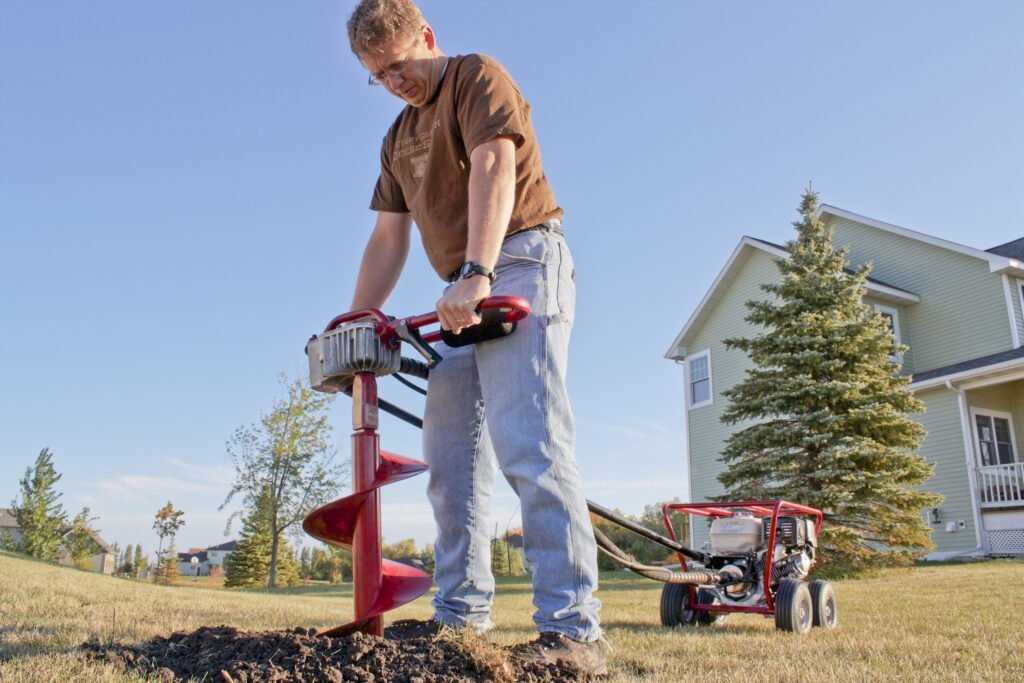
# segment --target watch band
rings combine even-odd
[[[481,275],[488,278],[489,282],[493,283],[495,279],[495,275],[494,271],[486,268],[480,264],[472,261],[466,261],[459,270],[459,279],[466,279],[475,275]]]

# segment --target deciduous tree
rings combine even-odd
[[[176,510],[169,500],[156,514],[153,526],[160,540],[158,547],[157,558],[156,578],[158,582],[169,583],[178,575],[177,556],[174,546],[174,539],[178,531],[185,523],[183,510]],[[170,549],[165,552],[163,548],[164,540],[170,537]]]
[[[74,518],[71,525],[64,538],[64,544],[69,557],[75,567],[85,570],[91,569],[90,559],[96,547],[89,524],[97,518],[90,516],[90,511],[88,507],[84,507]]]
[[[339,489],[339,481],[344,468],[334,462],[334,450],[330,441],[331,428],[326,415],[332,396],[316,393],[301,381],[289,382],[281,378],[287,396],[274,402],[271,411],[254,424],[238,428],[226,445],[236,471],[235,480],[221,508],[227,507],[236,496],[243,500],[243,509],[232,514],[228,523],[229,528],[234,518],[256,508],[258,499],[266,493],[270,498],[267,505],[270,533],[270,561],[267,579],[268,586],[273,587],[278,584],[279,565],[286,536],[314,508],[328,501]]]

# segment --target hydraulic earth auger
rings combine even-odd
[[[505,336],[514,331],[516,322],[530,313],[529,304],[521,297],[497,296],[484,300],[479,308],[483,321],[456,336],[442,330],[421,334],[421,329],[439,322],[436,312],[395,320],[374,309],[349,312],[332,319],[322,334],[313,336],[306,345],[312,388],[327,393],[346,393],[352,397],[352,493],[312,511],[303,522],[303,530],[318,540],[351,551],[353,558],[354,620],[323,633],[336,637],[358,631],[380,636],[383,632],[383,614],[419,597],[430,589],[432,578],[420,569],[382,558],[379,488],[425,471],[427,464],[380,449],[377,417],[381,409],[417,426],[423,426],[421,420],[377,397],[377,377],[394,374],[399,380],[424,394],[421,388],[397,376],[397,372],[427,380],[430,369],[443,359],[429,344],[442,339],[450,346],[462,346]],[[427,362],[401,357],[401,342],[409,343]]]

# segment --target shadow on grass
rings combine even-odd
[[[351,583],[343,583],[341,584],[317,584],[270,589],[266,588],[231,588],[226,590],[236,592],[265,595],[297,596],[316,597],[329,597],[348,598],[353,596],[353,587]]]
[[[730,622],[709,626],[688,626],[668,627],[647,623],[609,619],[602,619],[601,625],[611,639],[614,639],[616,631],[626,631],[633,635],[652,636],[666,636],[675,634],[714,638],[742,634],[751,635],[764,633],[764,629],[750,623]]]
[[[52,642],[41,642],[41,639],[54,640],[59,636],[56,628],[36,626],[21,627],[13,626],[1,626],[0,631],[0,662],[5,662],[19,658],[38,655],[65,654],[74,651],[78,646]],[[8,642],[7,638],[9,634],[16,634],[23,637],[28,636],[32,638],[24,642],[16,643]]]
[[[621,573],[606,575],[602,572],[599,582],[598,593],[626,591],[660,590],[661,584],[656,581],[639,578],[628,574],[624,577]],[[502,595],[531,594],[532,590],[531,580],[529,576],[521,577],[496,577],[496,592]]]

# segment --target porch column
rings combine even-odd
[[[970,490],[977,546],[984,554],[990,554],[990,549],[987,535],[984,531],[978,496],[978,489],[976,471],[976,462],[973,437],[973,433],[965,390],[955,388],[952,383],[947,381],[947,388],[956,391],[961,421],[961,425],[964,444],[964,452]]]

